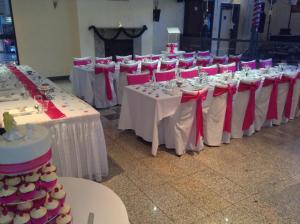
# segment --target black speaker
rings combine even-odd
[[[158,22],[160,20],[160,16],[161,10],[159,9],[153,9],[153,21]]]

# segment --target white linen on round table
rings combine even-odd
[[[67,192],[67,196],[66,201],[70,206],[74,224],[84,224],[88,222],[89,213],[94,213],[94,224],[129,224],[129,220],[127,212],[123,202],[121,200],[114,192],[107,187],[101,184],[87,180],[76,178],[59,178],[60,183],[64,186],[65,191]]]
[[[63,119],[52,120],[44,113],[27,115],[23,116],[16,116],[15,119],[17,125],[24,125],[28,123],[44,125],[50,129],[52,141],[53,162],[57,165],[58,174],[62,176],[67,176],[80,177],[101,180],[102,177],[108,175],[108,166],[106,146],[99,112],[92,108],[90,105],[74,96],[62,90],[48,79],[43,80],[43,81],[55,87],[55,97],[52,101],[59,110],[66,115]],[[6,111],[8,111],[17,107],[33,107],[37,104],[30,96],[26,99],[16,101],[0,102],[0,114]],[[27,69],[33,71],[29,66],[18,66],[18,68],[26,74]],[[31,80],[35,75],[28,76]]]

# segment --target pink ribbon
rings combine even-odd
[[[74,60],[73,63],[76,67],[77,66],[87,65],[91,63],[91,60],[89,59],[85,60]]]
[[[265,79],[263,84],[263,88],[264,87],[268,86],[273,85],[270,97],[267,114],[267,120],[277,119],[278,118],[277,108],[278,89],[278,85],[280,80],[280,78],[276,78],[274,79]]]
[[[282,76],[280,83],[289,83],[289,87],[287,96],[285,105],[284,112],[285,117],[289,119],[290,118],[292,103],[292,99],[294,90],[294,86],[296,82],[296,78],[290,78],[286,76]]]
[[[236,86],[227,85],[229,86],[226,88],[219,87],[215,87],[213,95],[215,97],[219,96],[223,94],[227,93],[227,103],[225,115],[224,126],[223,130],[226,132],[231,133],[231,124],[232,114],[233,96],[237,90]]]
[[[193,65],[193,61],[179,61],[179,65],[178,66],[179,68],[183,68],[187,69],[191,67]]]
[[[161,63],[160,70],[171,70],[176,68],[176,63]]]
[[[196,64],[197,66],[201,66],[204,67],[208,65],[210,61],[210,59],[201,59],[199,60],[200,59],[196,60]]]
[[[170,49],[170,53],[173,54],[175,53],[175,47],[178,45],[176,44],[168,44],[168,46]]]
[[[203,117],[202,106],[202,102],[206,99],[208,90],[203,92],[199,92],[195,95],[187,93],[183,93],[181,100],[181,103],[185,103],[191,101],[191,100],[195,100],[197,101],[196,110],[196,133],[195,142],[195,146],[197,146],[199,141],[200,136],[203,137]]]
[[[41,95],[45,100],[46,98],[46,97],[43,93],[39,91],[38,87],[22,72],[16,67],[11,65],[7,65],[7,67],[16,77],[23,85],[30,94],[32,98],[36,95]],[[45,112],[48,116],[49,118],[54,119],[58,119],[66,117],[66,115],[61,112],[54,104],[50,99],[48,105],[48,110]]]
[[[249,91],[250,91],[249,98],[247,106],[243,123],[242,130],[246,130],[249,129],[252,124],[253,124],[255,116],[255,93],[258,88],[260,84],[260,81],[258,81],[258,82],[246,84],[247,83],[240,83],[238,88],[238,92]]]
[[[11,164],[0,164],[0,173],[5,174],[10,174],[21,173],[29,171],[37,168],[42,166],[44,164],[51,160],[52,156],[52,154],[51,147],[46,153],[39,157],[30,161],[24,162],[25,163]]]
[[[96,64],[107,64],[112,62],[112,60],[108,59],[98,59],[97,61],[96,59]]]
[[[95,67],[95,74],[104,74],[105,78],[105,84],[106,96],[109,101],[111,101],[113,97],[112,96],[112,91],[110,83],[109,76],[110,73],[114,73],[115,72],[115,68],[114,66],[112,67]]]
[[[125,66],[121,64],[120,68],[120,72],[123,73],[127,73],[131,74],[136,72],[138,68],[138,65],[137,64],[132,66]]]
[[[158,63],[154,63],[156,64],[142,64],[142,66],[141,70],[144,71],[149,71],[150,75],[151,78],[153,76],[153,72],[156,68],[157,70]]]

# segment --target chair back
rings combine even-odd
[[[76,66],[83,66],[88,65],[92,63],[92,61],[91,57],[83,57],[81,58],[73,58],[73,65]]]
[[[96,57],[95,59],[95,63],[98,64],[107,64],[111,62],[112,62],[112,56],[108,57]]]
[[[181,69],[180,72],[180,77],[186,79],[191,78],[198,77],[198,67],[193,67],[195,68],[187,69]]]
[[[241,61],[241,68],[243,69],[248,68],[252,69],[256,69],[256,60],[253,60],[249,61]]]
[[[132,60],[132,55],[122,56],[118,56],[117,54],[116,58],[116,62],[120,62],[118,63],[123,62],[128,60]]]
[[[232,63],[224,65],[223,64],[219,64],[219,72],[221,73],[228,72],[226,71],[231,72],[236,72],[236,64],[237,63],[233,62]]]
[[[218,74],[218,66],[216,65],[210,65],[212,66],[202,67],[200,68],[200,72],[204,72],[208,74],[210,76]]]
[[[168,54],[167,57],[169,59],[177,59],[179,57],[178,54]]]
[[[128,85],[137,85],[146,83],[150,81],[150,74],[148,73],[142,73],[140,74],[127,74],[127,79]]]
[[[209,65],[211,60],[211,58],[209,57],[197,57],[196,60],[196,66],[200,66],[204,67]]]
[[[120,73],[131,73],[129,74],[135,73],[137,72],[139,63],[137,62],[135,63],[129,64],[121,63],[120,66]]]
[[[155,72],[155,78],[156,82],[167,81],[174,79],[175,79],[176,75],[176,74],[175,70],[170,70],[168,71],[163,71]]]
[[[192,67],[193,65],[194,60],[193,58],[190,58],[186,59],[179,59],[178,68],[188,69]]]
[[[135,55],[134,60],[137,61],[144,61],[146,59],[151,59],[151,55]]]
[[[209,57],[210,55],[210,51],[198,51],[197,54],[198,57]]]
[[[183,54],[183,57],[186,58],[194,58],[195,54],[195,52],[187,52]]]
[[[228,59],[227,55],[223,55],[225,56],[214,56],[213,59],[212,64],[223,64],[227,63],[227,59]]]
[[[160,70],[162,71],[175,69],[176,67],[177,60],[175,59],[171,60],[163,60],[161,61]]]
[[[272,67],[272,58],[268,58],[270,59],[263,59],[265,60],[260,59],[259,62],[259,67],[262,68],[268,68]]]
[[[233,63],[234,62],[238,65],[239,64],[241,60],[242,54],[238,54],[240,55],[229,55],[228,62],[229,63]]]
[[[159,60],[164,56],[161,54],[156,54],[158,55],[152,54],[151,56],[151,60]]]
[[[99,64],[95,64],[95,72],[96,76],[98,74],[105,74],[114,73],[115,71],[115,63],[103,64],[101,64],[97,63]]]

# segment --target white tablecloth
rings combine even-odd
[[[76,178],[60,178],[59,180],[67,193],[67,197],[66,201],[70,206],[74,224],[83,224],[87,223],[88,219],[89,213],[94,213],[94,224],[129,224],[129,221],[126,209],[123,203],[119,197],[111,190],[105,186],[98,183],[87,180]]]
[[[52,138],[53,160],[58,169],[58,174],[62,176],[67,176],[80,177],[101,180],[101,176],[108,176],[108,166],[106,146],[99,112],[94,109],[88,104],[74,96],[65,92],[49,80],[47,79],[41,81],[51,84],[50,85],[55,87],[55,97],[52,101],[59,110],[67,116],[64,118],[55,120],[51,120],[45,113],[35,113],[30,115],[16,116],[15,119],[18,125],[23,125],[28,123],[35,124],[40,124],[49,127]],[[37,104],[30,96],[29,98],[16,101],[0,102],[0,114],[6,111],[27,106],[28,107],[33,107]],[[29,66],[18,66],[25,74],[27,70],[32,70]],[[37,74],[26,76],[35,82],[37,81],[33,79],[39,75]]]

